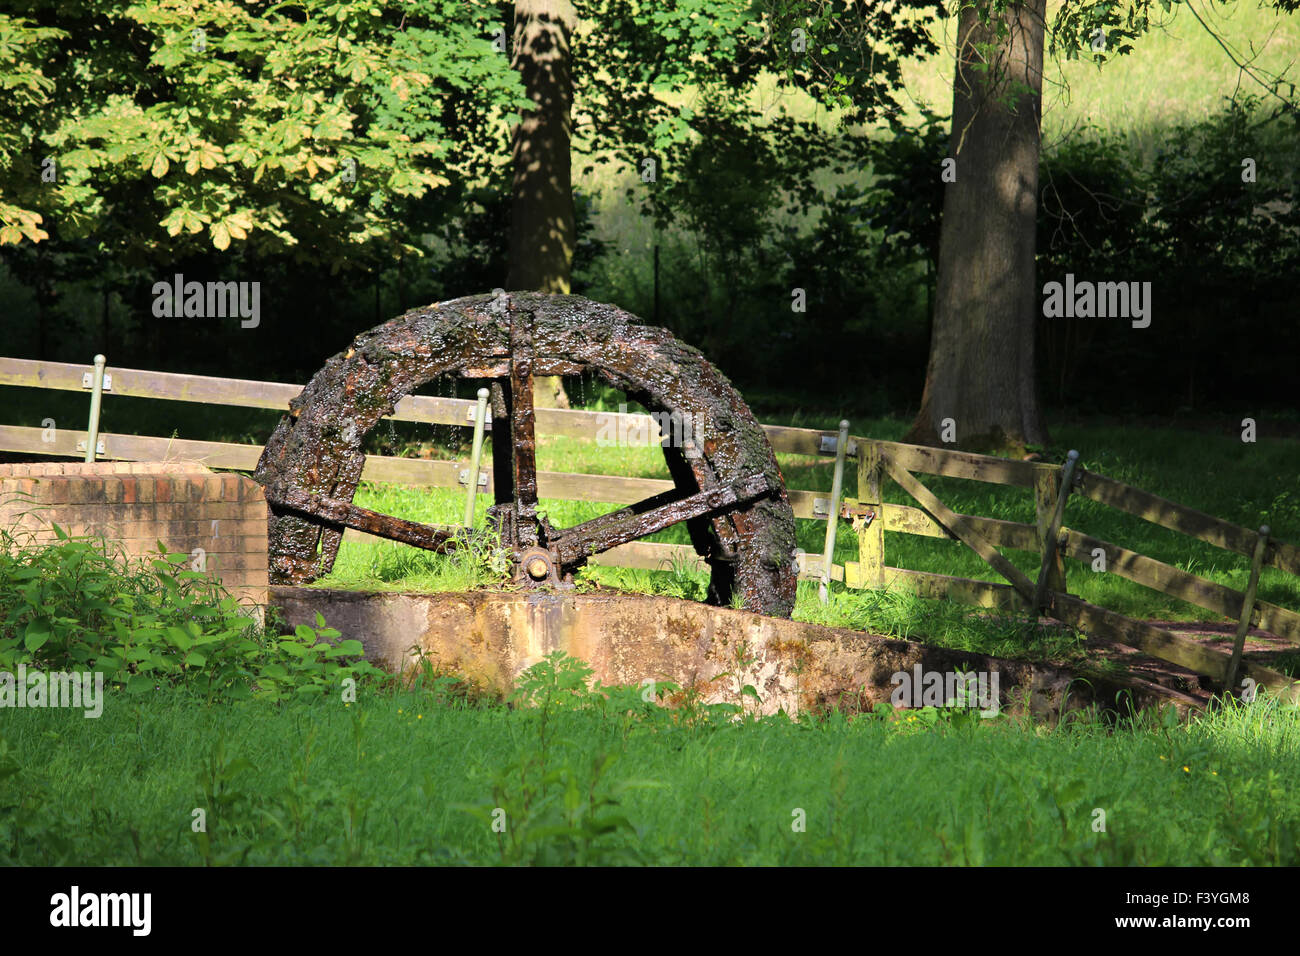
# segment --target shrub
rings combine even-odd
[[[36,669],[103,672],[106,682],[131,694],[166,686],[190,686],[210,699],[320,694],[348,679],[365,679],[381,672],[363,660],[360,641],[329,642],[341,636],[318,615],[316,627],[300,625],[289,635],[277,636],[246,614],[233,596],[214,578],[186,567],[190,555],[160,551],[156,557],[133,559],[100,539],[70,536],[60,526],[52,525],[57,542],[45,545],[18,531],[0,529],[0,671],[12,672],[22,665]]]

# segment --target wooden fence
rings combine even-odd
[[[1298,700],[1300,685],[1273,670],[1242,662],[1238,668],[1231,655],[1068,595],[1063,556],[1090,562],[1100,548],[1108,572],[1238,621],[1238,643],[1252,624],[1300,645],[1300,613],[1253,597],[1259,571],[1265,565],[1300,576],[1300,549],[1090,471],[1076,468],[1066,489],[1062,465],[1014,460],[851,436],[845,455],[857,461],[858,496],[843,499],[840,516],[852,517],[868,509],[876,514],[874,522],[855,520],[860,560],[832,566],[831,577],[851,588],[900,587],[922,596],[1009,610],[1038,609],[1063,622],[1112,639],[1222,682],[1237,673]],[[1245,593],[1059,524],[1065,498],[1076,494],[1253,560],[1251,582]],[[281,410],[302,390],[298,385],[110,368],[109,395]],[[262,450],[256,445],[100,433],[101,457],[122,460],[194,459],[220,469],[253,470]],[[1008,581],[1003,584],[889,566],[885,558],[885,531],[960,540]],[[915,477],[917,473],[1025,488],[1035,496],[1037,521],[1031,524],[956,513]],[[629,505],[674,486],[667,480],[539,471],[539,497]],[[467,485],[468,463],[368,456],[362,480],[451,488]],[[538,433],[592,440],[600,428],[627,424],[655,438],[657,426],[649,416],[538,408],[536,422]],[[88,392],[87,366],[0,358],[0,384]],[[79,455],[87,433],[59,429],[52,437],[39,428],[0,425],[0,451],[64,457]],[[593,558],[592,563],[657,570],[680,562],[703,568],[691,546],[635,541]],[[474,401],[410,395],[397,404],[392,420],[471,426]],[[831,431],[763,425],[777,453],[833,456],[838,435]],[[788,489],[796,517],[826,521],[831,497],[810,490]],[[997,551],[999,547],[1037,553],[1042,559],[1041,581],[1032,581]],[[883,502],[883,490],[891,479],[916,502],[916,506]],[[820,577],[822,556],[801,554],[801,576]],[[492,494],[491,469],[480,472],[479,491]]]

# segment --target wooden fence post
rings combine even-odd
[[[858,505],[869,507],[877,516],[865,526],[858,529],[859,565],[862,586],[874,589],[884,588],[884,519],[881,489],[882,479],[881,456],[879,445],[873,441],[858,439]]]
[[[1042,611],[1049,591],[1065,592],[1067,588],[1063,560],[1058,543],[1058,536],[1064,514],[1065,503],[1072,489],[1073,479],[1079,456],[1077,450],[1071,450],[1062,469],[1041,472],[1035,483],[1038,537],[1041,556],[1041,563],[1034,594],[1033,613]]]
[[[1267,547],[1270,531],[1269,525],[1262,525],[1259,530],[1259,534],[1254,551],[1248,584],[1244,594],[1241,614],[1236,633],[1233,651],[1225,679],[1225,693],[1232,694],[1244,648],[1245,639],[1250,626],[1264,553]]]
[[[1037,475],[1034,490],[1035,498],[1037,534],[1040,555],[1046,555],[1049,550],[1048,534],[1061,484],[1061,472],[1044,470]],[[1053,547],[1051,556],[1047,563],[1047,585],[1050,590],[1066,591],[1063,556]]]

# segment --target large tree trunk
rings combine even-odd
[[[576,228],[571,184],[570,131],[572,84],[569,63],[569,39],[577,19],[571,0],[515,0],[514,50],[512,66],[520,72],[528,96],[537,107],[523,114],[513,133],[513,185],[507,290],[570,293],[571,267]],[[540,377],[535,380],[535,404],[542,407],[570,407],[560,377]]]
[[[1035,329],[1039,305],[1035,268],[1035,251],[1045,0],[1031,0],[1028,4],[1009,7],[1002,21],[1008,29],[1000,40],[997,35],[998,20],[981,26],[975,7],[964,7],[960,14],[950,155],[955,161],[956,180],[946,183],[930,354],[921,410],[905,440],[921,444],[945,445],[945,420],[950,418],[956,446],[998,454],[1024,455],[1025,445],[1048,440],[1036,390]]]

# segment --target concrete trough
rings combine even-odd
[[[1003,659],[665,597],[616,592],[574,593],[491,591],[432,593],[365,592],[305,587],[271,587],[270,604],[279,608],[286,625],[314,624],[317,611],[345,638],[359,639],[369,660],[395,673],[414,672],[422,653],[439,671],[459,674],[474,685],[505,695],[519,674],[557,649],[588,663],[602,684],[642,684],[644,680],[669,681],[699,691],[704,703],[731,702],[762,714],[822,712],[837,707],[849,714],[869,710],[879,701],[889,702],[903,684],[895,675],[915,678],[970,672],[995,676],[999,711],[1056,721],[1066,712],[1096,704],[1105,710],[1171,705],[1184,715],[1200,706],[1193,697],[1135,678],[1089,676],[1085,681],[1063,666]],[[759,702],[740,693],[747,684],[758,690]]]

